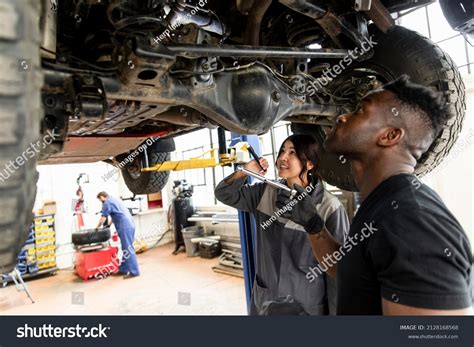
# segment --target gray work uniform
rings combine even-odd
[[[218,184],[215,191],[216,198],[223,203],[238,209],[251,213],[255,216],[257,228],[256,237],[256,276],[252,292],[252,301],[250,314],[255,315],[263,314],[263,309],[268,302],[277,301],[283,301],[289,296],[302,306],[306,313],[312,315],[335,314],[336,310],[336,282],[324,273],[311,282],[306,275],[310,270],[319,264],[313,254],[309,238],[303,227],[285,218],[275,215],[278,189],[265,183],[245,184],[246,177],[228,184],[225,179]],[[317,202],[317,210],[325,222],[326,228],[335,239],[342,244],[349,229],[349,223],[346,212],[338,199],[325,190],[322,184],[318,183],[311,195]]]

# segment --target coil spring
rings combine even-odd
[[[307,21],[302,21],[304,22],[294,20],[293,22],[288,23],[287,28],[287,39],[290,46],[297,47],[302,47],[307,46],[314,43],[319,43],[323,38],[321,30],[316,23]]]

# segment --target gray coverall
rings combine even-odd
[[[246,184],[246,177],[228,184],[225,179],[216,186],[215,195],[218,200],[227,205],[251,213],[255,216],[257,226],[256,239],[256,276],[252,292],[251,315],[264,314],[263,308],[270,302],[282,301],[289,295],[302,306],[307,314],[314,315],[335,314],[336,310],[336,282],[324,273],[311,282],[306,277],[311,268],[319,265],[313,253],[309,239],[303,227],[281,216],[276,217],[275,213],[278,209],[275,204],[278,193],[277,189],[264,183]],[[311,195],[317,202],[317,210],[325,222],[326,228],[335,239],[342,244],[349,229],[349,223],[346,212],[339,200],[324,189],[322,184],[318,183]],[[273,215],[273,223],[268,222]]]

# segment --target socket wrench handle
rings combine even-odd
[[[282,189],[289,192],[290,194],[290,198],[292,198],[297,194],[296,190],[290,188],[284,184],[281,183],[267,178],[255,172],[246,169],[241,166],[237,166],[236,170],[241,172],[247,175],[255,178],[270,185],[271,186]]]
[[[259,161],[260,158],[259,157],[256,152],[251,145],[248,145],[247,149],[249,152],[254,158],[259,166],[262,170],[262,171],[266,172],[266,171],[262,166]]]

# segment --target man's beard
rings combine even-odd
[[[336,138],[338,137],[331,137],[328,142],[328,138],[324,143],[324,149],[328,152],[332,154],[343,156],[347,159],[352,159],[357,158],[363,155],[362,150],[362,143],[358,139],[356,135],[354,137],[346,139]]]

